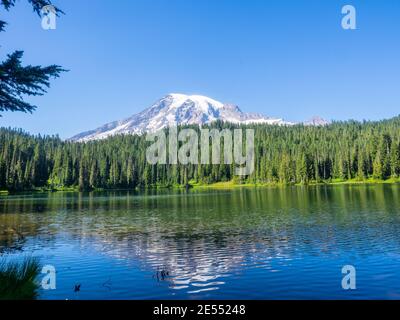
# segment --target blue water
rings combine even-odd
[[[400,299],[400,187],[396,185],[370,185],[366,186],[335,186],[268,188],[250,188],[229,190],[185,191],[163,191],[143,193],[123,192],[30,194],[0,197],[0,260],[17,260],[29,256],[39,257],[42,265],[53,265],[56,269],[56,290],[40,290],[40,299]],[[343,291],[341,270],[344,265],[353,265],[356,269],[356,290]],[[74,292],[75,284],[81,284],[81,291]]]

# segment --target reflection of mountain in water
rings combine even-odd
[[[391,235],[398,234],[397,212],[399,205],[398,186],[353,187],[331,187],[268,189],[248,189],[229,191],[160,193],[143,195],[115,192],[83,195],[75,193],[65,194],[53,194],[37,197],[6,198],[0,200],[0,225],[3,230],[14,229],[36,246],[46,246],[66,238],[79,243],[84,254],[86,248],[95,248],[98,252],[122,261],[139,263],[142,269],[153,272],[155,280],[169,280],[171,288],[184,289],[191,292],[216,289],[226,282],[225,277],[230,275],[230,280],[240,276],[243,268],[262,268],[272,272],[305,256],[339,256],[342,251],[353,251],[360,255],[367,254],[372,246],[378,251],[400,248],[399,240]],[[0,243],[0,249],[9,248],[13,245],[8,241]],[[385,237],[385,247],[379,242]],[[361,239],[366,240],[355,242],[351,239]]]
[[[269,240],[258,237],[254,234],[241,233],[237,230],[228,235],[221,232],[208,232],[204,229],[204,233],[186,234],[169,232],[168,234],[162,233],[141,233],[129,232],[117,235],[106,231],[82,240],[82,247],[91,244],[99,251],[118,259],[131,260],[137,260],[141,262],[143,268],[154,270],[158,279],[157,272],[166,271],[169,276],[164,278],[171,282],[171,286],[176,289],[184,289],[190,285],[210,291],[215,286],[223,284],[224,275],[231,274],[239,271],[241,265],[258,264],[262,263],[264,268],[268,268],[268,258],[272,256],[285,258],[285,239],[281,239],[280,244],[275,246],[271,243],[265,243]]]

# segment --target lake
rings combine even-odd
[[[39,257],[42,264],[56,267],[56,290],[40,290],[40,299],[400,299],[400,185],[343,185],[275,188],[246,188],[227,190],[190,190],[139,192],[118,191],[85,193],[41,193],[0,196],[0,259],[17,260],[29,256]],[[353,265],[356,269],[357,290],[342,290],[342,268],[346,265]],[[76,284],[82,285],[80,292],[73,292]]]

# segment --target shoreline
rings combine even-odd
[[[226,190],[242,188],[258,188],[277,187],[282,188],[289,187],[328,186],[351,185],[393,185],[400,184],[400,178],[392,178],[387,180],[378,180],[374,179],[360,180],[355,179],[349,180],[340,180],[317,182],[311,182],[307,184],[287,184],[275,182],[276,183],[247,183],[239,184],[232,181],[222,182],[218,182],[210,184],[206,184],[192,183],[188,185],[188,189],[194,190],[209,189],[224,189]],[[122,188],[102,189],[80,190],[77,188],[72,187],[64,188],[39,188],[31,190],[12,191],[8,190],[0,190],[0,196],[4,196],[28,193],[78,192],[91,192],[114,191],[139,191],[160,190],[167,189],[174,190],[185,189],[185,185],[176,185],[172,186],[155,186],[148,188],[140,188],[130,189]]]
[[[367,180],[356,180],[351,180],[340,181],[322,182],[311,182],[307,184],[294,184],[272,183],[254,183],[236,184],[230,181],[228,182],[221,182],[210,184],[198,184],[192,185],[192,189],[232,189],[237,188],[274,187],[278,187],[282,188],[296,186],[296,187],[319,186],[325,186],[348,185],[393,185],[400,184],[400,179],[378,180],[369,179]]]

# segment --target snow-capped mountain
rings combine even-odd
[[[313,126],[325,126],[330,124],[330,122],[318,116],[314,116],[313,118],[303,123],[304,125]]]
[[[293,123],[287,122],[282,119],[269,118],[260,114],[242,112],[238,106],[230,104],[224,104],[208,97],[197,95],[169,94],[158,101],[153,105],[140,113],[121,121],[115,121],[93,130],[81,133],[71,138],[70,140],[82,142],[106,138],[113,135],[134,134],[141,134],[149,132],[154,132],[167,127],[192,124],[202,125],[209,124],[217,120],[233,123],[247,124],[252,123],[260,123],[280,125],[292,125]]]

